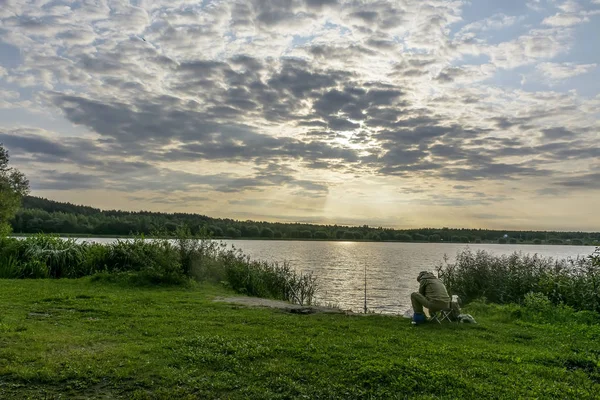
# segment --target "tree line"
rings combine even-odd
[[[179,227],[186,227],[194,234],[207,233],[217,238],[311,239],[334,240],[358,240],[416,242],[451,242],[468,243],[489,242],[512,243],[545,243],[596,244],[600,238],[600,233],[578,232],[507,231],[479,229],[427,228],[401,230],[381,227],[303,224],[212,218],[204,215],[187,213],[167,213],[143,211],[135,212],[115,210],[101,210],[96,208],[65,203],[32,196],[24,196],[21,209],[17,211],[11,222],[13,233],[47,233],[101,235],[123,235],[140,234],[149,235],[159,232],[166,234],[174,234]]]

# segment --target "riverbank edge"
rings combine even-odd
[[[312,242],[355,242],[359,243],[363,242],[374,243],[393,243],[446,244],[461,244],[465,245],[476,244],[518,245],[551,246],[564,246],[595,247],[600,246],[600,243],[582,244],[560,243],[535,243],[532,241],[512,243],[499,243],[496,241],[466,242],[441,241],[437,242],[423,241],[419,241],[415,240],[411,241],[383,240],[378,241],[369,239],[339,239],[291,238],[272,238],[262,237],[248,238],[236,237],[224,237],[212,237],[204,239],[222,240],[257,241]],[[87,238],[118,239],[131,239],[143,237],[149,239],[178,239],[175,235],[154,236],[122,235],[82,234],[75,233],[12,233],[10,236],[20,238],[35,236],[41,234],[54,235],[66,238],[83,239]]]

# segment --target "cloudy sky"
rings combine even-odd
[[[260,0],[232,1],[194,0],[0,0],[0,140],[10,152],[12,164],[28,174],[34,195],[104,208],[196,212],[218,217],[280,221],[378,225],[403,228],[429,226],[577,230],[600,230],[600,0],[413,0]]]

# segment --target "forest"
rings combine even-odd
[[[597,245],[600,240],[600,233],[595,232],[506,231],[482,229],[448,228],[393,229],[381,227],[328,225],[268,222],[264,221],[242,221],[230,219],[212,218],[206,215],[186,213],[167,213],[143,211],[136,212],[113,210],[101,210],[97,208],[60,202],[32,196],[24,196],[22,206],[10,223],[15,234],[47,233],[112,236],[147,235],[159,233],[166,235],[174,234],[178,228],[188,228],[192,234],[207,233],[216,238],[245,238],[323,240],[356,240],[412,242],[507,243]]]

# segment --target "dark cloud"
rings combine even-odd
[[[0,142],[12,151],[18,153],[23,152],[35,154],[41,154],[50,156],[48,159],[49,161],[53,159],[57,162],[72,154],[70,149],[53,140],[47,139],[43,137],[35,135],[25,135],[17,133],[17,135],[0,132]]]
[[[463,196],[459,197],[446,195],[441,193],[437,193],[435,194],[431,194],[425,199],[421,199],[417,200],[419,204],[427,204],[439,206],[458,207],[467,207],[484,205],[488,205],[509,200],[511,198],[504,196],[477,196],[476,198]]]
[[[355,58],[359,59],[370,56],[375,56],[377,53],[373,50],[361,45],[353,44],[342,46],[319,44],[314,44],[307,48],[308,52],[315,57],[322,58],[344,60]]]
[[[314,71],[306,61],[294,59],[289,59],[284,61],[281,71],[273,75],[268,81],[269,86],[281,92],[286,92],[292,94],[295,98],[303,97],[312,91],[324,89],[337,86],[338,82],[343,82],[351,77],[352,73],[348,72],[331,70],[327,71]]]
[[[563,187],[568,190],[570,189],[585,190],[600,190],[600,173],[596,172],[592,173],[572,176],[565,180],[558,181],[554,184]]]
[[[369,39],[366,42],[369,46],[384,50],[396,48],[397,44],[394,40],[384,37],[373,37]]]
[[[437,75],[435,79],[438,81],[449,83],[454,81],[457,78],[465,75],[466,73],[462,68],[456,67],[450,67],[446,68]]]
[[[521,164],[491,163],[462,168],[447,168],[440,172],[439,176],[450,179],[461,181],[470,181],[486,179],[501,180],[510,180],[525,176],[549,176],[552,172],[548,170],[539,169]]]
[[[68,172],[61,172],[54,170],[40,170],[34,179],[30,179],[32,190],[66,190],[89,189],[96,189],[105,188],[106,183],[102,178],[92,174],[87,174]]]
[[[139,196],[128,196],[128,200],[143,202],[148,202],[156,204],[171,205],[186,205],[192,203],[210,201],[211,199],[207,197],[190,195],[176,196],[170,195],[172,196],[153,196],[149,197]]]
[[[336,113],[342,109],[343,107],[356,101],[356,97],[351,94],[346,92],[342,92],[336,89],[327,92],[313,104],[313,107],[316,112],[323,115],[327,115]]]
[[[348,120],[340,118],[331,118],[329,119],[328,120],[328,124],[329,128],[335,131],[338,131],[353,130],[359,127],[360,125],[356,123],[354,123]]]
[[[563,127],[553,127],[555,128],[542,129],[541,132],[542,132],[545,139],[568,139],[576,137],[575,133]]]
[[[378,12],[374,11],[359,11],[351,13],[350,12],[349,16],[358,18],[366,22],[373,22],[377,20],[379,16]]]

